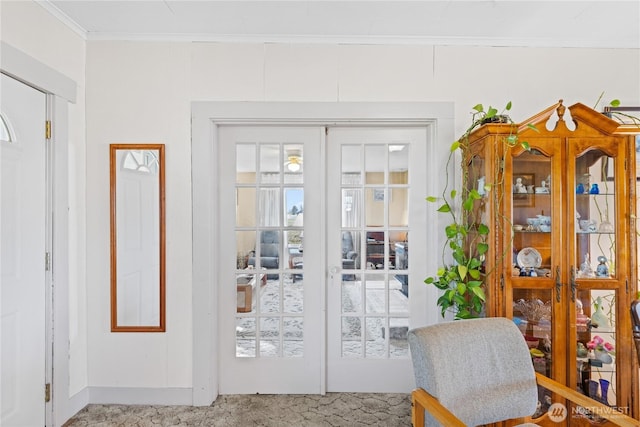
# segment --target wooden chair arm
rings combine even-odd
[[[426,409],[433,417],[444,425],[450,427],[466,427],[464,423],[453,414],[436,399],[425,390],[419,387],[412,392],[412,423],[414,427],[424,427],[424,413]]]
[[[597,410],[597,415],[608,420],[617,425],[625,427],[636,427],[640,426],[640,421],[634,419],[624,414],[613,408],[603,404],[584,395],[537,372],[536,377],[538,385],[542,386],[550,391],[559,395],[570,401],[588,409],[593,408]]]

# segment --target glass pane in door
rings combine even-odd
[[[514,235],[513,240],[513,274],[523,277],[550,277],[552,273],[552,237],[554,233],[553,220],[554,207],[551,186],[551,159],[536,149],[524,152],[513,159],[512,206],[512,218]]]
[[[616,336],[616,319],[615,306],[616,292],[612,290],[592,289],[578,289],[576,303],[576,318],[577,340],[576,344],[577,374],[577,388],[584,394],[610,406],[616,406],[617,400],[616,391],[617,387],[616,382],[617,363],[616,354],[617,345]]]
[[[304,208],[303,149],[302,144],[246,143],[236,145],[236,219],[235,228],[237,255],[236,272],[237,301],[236,320],[236,357],[271,358],[302,357],[304,345]]]
[[[535,371],[549,377],[552,377],[552,354],[553,336],[551,332],[552,328],[552,292],[548,289],[513,289],[513,320],[521,331],[530,350],[532,361]],[[547,389],[539,388],[539,404],[534,417],[538,417],[546,413],[551,403],[551,394]]]
[[[341,356],[349,358],[369,358],[384,359],[409,357],[406,336],[409,327],[408,278],[408,212],[409,180],[408,162],[410,147],[406,144],[346,144],[341,146],[341,195],[342,217],[340,230],[342,246],[341,285],[341,341]],[[401,259],[399,265],[396,260],[397,252]]]
[[[574,256],[574,265],[578,267],[576,273],[576,278],[597,279],[610,279],[616,277],[615,266],[616,251],[615,232],[616,205],[615,192],[615,158],[608,156],[600,150],[590,150],[576,159],[575,174],[576,189],[575,194],[575,216],[576,252]]]

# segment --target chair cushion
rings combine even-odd
[[[481,319],[460,320],[414,329],[408,335],[417,386],[425,389],[466,424],[472,426],[532,415],[537,408],[537,388],[534,371],[527,345],[519,330],[511,320],[504,318],[485,318]],[[428,425],[438,425],[427,413]]]

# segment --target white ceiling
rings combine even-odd
[[[610,1],[528,1],[522,0],[426,1],[288,0],[282,1],[140,0],[35,0],[41,5],[88,40],[173,40],[194,41],[344,43],[369,43],[505,46],[628,48],[640,48],[640,0]]]

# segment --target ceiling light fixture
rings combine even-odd
[[[298,155],[289,155],[288,157],[288,161],[285,163],[288,171],[292,172],[296,172],[300,171],[302,164],[302,158]]]

